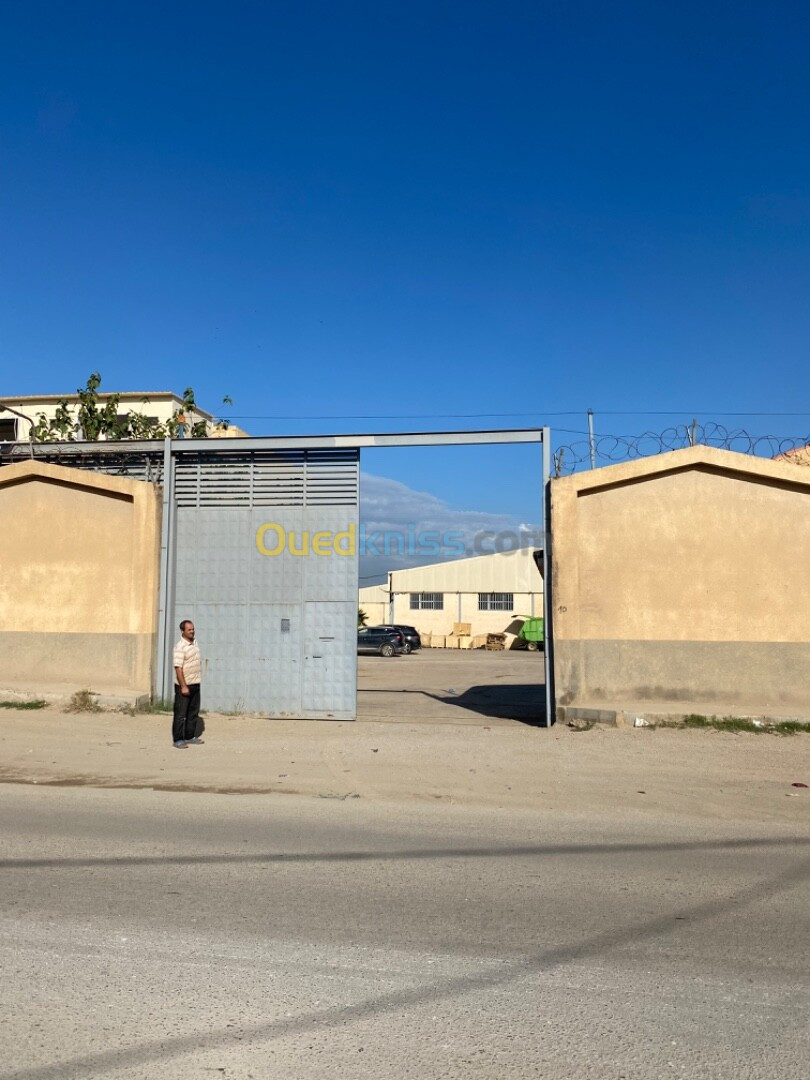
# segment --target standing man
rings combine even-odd
[[[200,744],[204,741],[196,735],[200,704],[201,660],[200,650],[195,640],[195,627],[191,620],[185,619],[180,624],[181,637],[174,648],[173,660],[175,671],[175,691],[172,732],[173,746],[179,749],[186,748],[190,744]]]

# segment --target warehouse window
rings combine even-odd
[[[0,422],[0,441],[16,441],[16,420],[12,419],[2,419]]]
[[[478,593],[478,607],[479,611],[512,611],[514,604],[514,593],[501,593],[494,592],[490,593]]]
[[[434,592],[410,593],[410,608],[413,610],[443,610],[443,594]]]

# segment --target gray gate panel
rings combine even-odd
[[[203,704],[212,710],[254,712],[269,716],[355,718],[357,571],[358,461],[356,452],[218,453],[212,456],[195,452],[181,455],[177,462],[174,621],[187,616],[195,621],[204,659]],[[320,532],[319,547],[325,554],[313,552],[313,540]],[[260,551],[256,533],[266,527]],[[337,538],[342,554],[333,550]]]
[[[184,592],[204,603],[245,603],[248,597],[245,591],[245,581],[249,574],[252,555],[251,544],[251,513],[249,509],[227,508],[219,509],[179,507],[177,513],[177,598],[181,596],[181,582]]]
[[[193,617],[207,666],[204,692],[206,705],[214,710],[257,712],[268,715],[289,715],[301,710],[302,595],[305,560],[286,551],[271,557],[261,555],[256,545],[256,529],[267,517],[260,511],[234,507],[180,507],[177,512],[177,581],[175,607],[177,618]],[[287,534],[301,529],[301,510],[276,507],[272,518]],[[285,633],[281,634],[282,616],[287,620]]]
[[[202,686],[203,708],[218,711],[244,711],[246,698],[246,674],[243,663],[235,661],[243,636],[243,615],[239,608],[229,604],[213,604],[201,602],[195,605],[192,612],[203,658]]]
[[[307,506],[306,517],[312,543],[319,532],[331,538],[328,555],[311,554],[304,561],[303,593],[306,631],[304,658],[303,706],[308,715],[340,718],[356,716],[356,652],[358,567],[357,538],[357,506],[317,506]]]
[[[249,532],[251,512],[235,508],[215,509],[184,507],[180,506],[176,516],[176,579],[174,605],[176,623],[187,616],[194,621],[204,660],[203,675],[204,708],[238,712],[245,708],[247,678],[244,664],[247,591],[245,579],[249,565],[244,543],[239,540]]]
[[[296,717],[301,715],[302,675],[302,613],[300,604],[268,604],[260,602],[249,605],[249,639],[251,643],[251,653],[246,666],[247,683],[246,710],[276,717]]]
[[[321,550],[328,550],[328,554],[312,554],[304,560],[304,592],[303,597],[305,601],[345,601],[358,591],[357,507],[307,506],[305,513],[305,522],[312,547],[316,537],[321,536]]]
[[[313,602],[305,604],[305,618],[307,633],[304,657],[303,706],[306,715],[316,717],[353,718],[356,714],[356,695],[357,603],[353,602]]]
[[[251,513],[251,519],[249,544],[251,593],[253,601],[293,604],[301,603],[305,559],[291,553],[287,540],[289,536],[300,537],[303,526],[304,510],[287,507],[276,507],[271,509],[254,509]],[[283,545],[283,549],[277,554],[262,554],[257,545],[257,536],[261,527],[269,524],[275,527],[264,532],[264,548],[270,552]],[[283,539],[278,540],[279,531]]]

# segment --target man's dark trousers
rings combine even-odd
[[[189,695],[184,695],[179,685],[175,684],[175,693],[173,715],[172,736],[173,742],[188,741],[195,737],[199,718],[200,698],[200,684],[188,684]]]

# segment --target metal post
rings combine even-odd
[[[166,700],[171,692],[167,671],[168,651],[171,646],[171,638],[169,634],[171,584],[173,577],[173,569],[171,557],[174,491],[173,474],[173,459],[171,449],[171,440],[167,437],[164,442],[162,485],[163,500],[162,505],[160,561],[156,667],[154,683],[154,696]]]
[[[549,427],[543,427],[542,432],[542,512],[543,534],[543,601],[544,635],[545,699],[545,726],[550,727],[555,721],[555,708],[553,654],[552,597],[553,587],[552,576],[550,503],[551,499],[551,435]]]
[[[594,436],[593,413],[593,409],[588,409],[589,448],[590,452],[590,465],[591,469],[595,469],[595,445]]]

